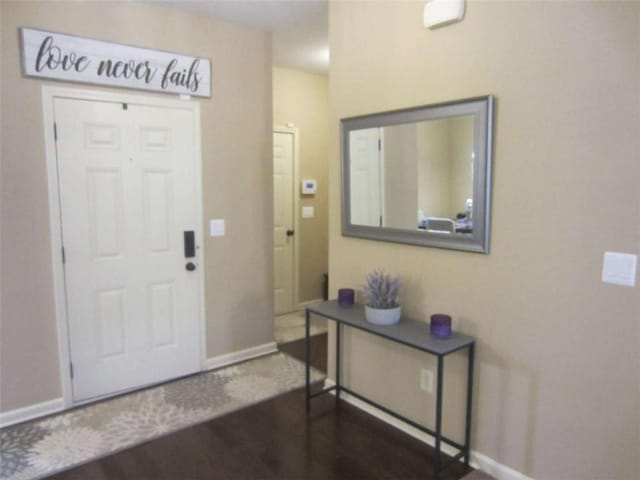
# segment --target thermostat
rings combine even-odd
[[[302,180],[301,185],[301,190],[303,195],[312,195],[316,193],[317,188],[317,184],[316,180],[312,179],[305,179],[307,180]]]

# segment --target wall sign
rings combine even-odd
[[[211,68],[209,59],[193,57],[150,49],[141,48],[21,27],[23,73],[27,76],[85,83],[206,97],[211,97]]]

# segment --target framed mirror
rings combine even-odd
[[[484,253],[489,253],[492,148],[493,128],[493,96],[480,97],[342,119],[341,124],[342,186],[342,235],[368,239]]]

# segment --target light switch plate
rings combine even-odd
[[[210,222],[210,236],[215,237],[225,236],[225,219],[211,219]]]
[[[302,209],[302,217],[305,218],[313,218],[314,216],[314,207],[312,206],[303,206]]]
[[[626,286],[635,286],[636,271],[637,263],[637,255],[613,252],[605,252],[604,257],[602,275],[602,282]]]

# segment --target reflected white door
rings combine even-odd
[[[381,141],[380,128],[372,128],[351,131],[349,140],[350,150],[350,186],[351,194],[350,198],[351,220],[352,224],[371,226],[382,226],[383,222],[381,205],[382,199],[382,175]]]
[[[65,278],[74,401],[82,401],[170,379],[201,370],[199,275],[185,268],[184,231],[195,231],[197,226],[196,119],[194,110],[56,98],[54,103],[56,127],[63,242],[65,254]]]
[[[274,313],[278,315],[294,311],[294,241],[293,174],[294,148],[293,133],[274,132],[273,145],[274,224]]]

